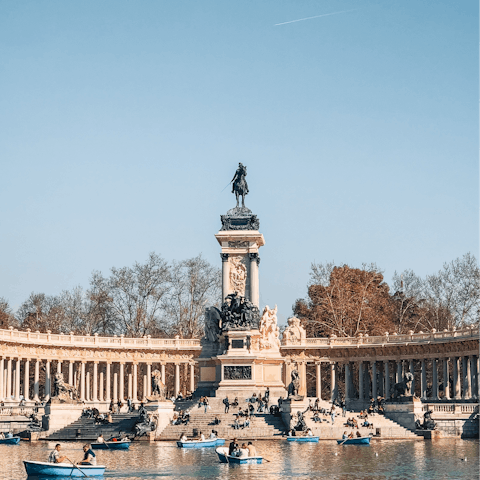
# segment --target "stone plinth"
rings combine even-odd
[[[423,421],[423,411],[422,407],[423,405],[420,399],[409,397],[404,400],[395,402],[393,401],[386,402],[384,409],[386,416],[406,428],[413,431],[416,428],[415,423],[416,418]]]
[[[175,406],[173,402],[169,400],[162,401],[159,400],[155,401],[150,401],[145,404],[145,408],[149,414],[155,418],[157,425],[155,432],[155,438],[159,437],[159,436],[163,430],[171,421],[173,419]]]
[[[49,435],[62,428],[72,423],[81,417],[83,408],[82,404],[70,404],[48,403],[45,407],[45,413],[42,418],[42,426],[44,430],[47,430],[46,434]]]
[[[282,419],[285,425],[291,429],[296,425],[297,421],[297,412],[301,411],[302,413],[305,412],[309,404],[308,399],[304,398],[305,399],[299,400],[287,399],[282,402],[280,409]]]

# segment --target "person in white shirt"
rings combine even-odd
[[[188,440],[186,435],[184,432],[180,438],[181,443],[182,442],[186,442]]]
[[[67,457],[65,456],[60,456],[60,453],[61,445],[57,443],[54,449],[50,454],[48,460],[49,463],[63,463]]]
[[[313,434],[310,428],[308,428],[307,432],[307,436],[311,436],[309,437],[313,436]]]
[[[205,437],[203,433],[201,431],[200,433],[200,441],[205,441]]]
[[[97,443],[103,443],[105,442],[104,438],[102,434],[100,434],[97,439],[96,442]]]
[[[249,451],[246,444],[244,443],[243,443],[241,448],[239,449],[239,453],[238,457],[241,458],[245,458],[249,456]]]
[[[216,439],[216,435],[214,431],[212,430],[211,434],[210,435],[210,439]]]

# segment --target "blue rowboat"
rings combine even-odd
[[[337,440],[338,445],[339,444],[348,445],[353,445],[351,444],[358,445],[370,445],[370,441],[371,437],[369,436],[367,437],[360,437],[343,440]]]
[[[96,465],[98,466],[86,465],[80,465],[77,467],[71,464],[65,463],[54,463],[34,461],[24,461],[25,468],[28,476],[49,476],[72,477],[99,476],[103,476],[105,471],[106,466]]]
[[[113,442],[108,441],[108,442],[91,443],[92,449],[97,450],[128,450],[130,446],[131,441],[123,441]]]
[[[0,439],[0,444],[4,444],[15,445],[19,444],[20,440],[20,437],[10,437],[12,438],[8,438]]]
[[[287,441],[292,442],[305,442],[318,443],[319,441],[319,437],[317,436],[293,436],[291,437],[287,437]]]
[[[228,455],[229,450],[228,447],[220,447],[215,450],[221,463],[236,464],[262,464],[264,458],[260,456],[248,457],[241,457],[243,458]]]
[[[193,441],[195,440],[183,442],[181,441],[177,441],[177,446],[180,448],[195,448],[214,447],[224,445],[225,441],[224,439],[217,438],[215,439],[208,439],[204,441]]]

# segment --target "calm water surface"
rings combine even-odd
[[[265,480],[297,478],[343,480],[358,479],[381,480],[426,479],[439,480],[443,479],[470,480],[479,478],[479,440],[396,441],[372,441],[371,446],[338,446],[334,441],[324,441],[317,444],[297,444],[284,441],[256,441],[257,450],[271,461],[260,465],[233,466],[219,463],[213,448],[194,450],[178,449],[174,443],[160,442],[153,445],[134,443],[128,451],[97,451],[98,463],[106,465],[107,469],[104,479],[140,480],[171,479],[198,479]],[[49,451],[53,449],[56,442],[41,442],[34,444],[22,443],[18,446],[0,445],[0,479],[5,480],[27,480],[22,460],[26,459],[46,461]],[[62,442],[62,452],[74,461],[82,458],[82,442]]]

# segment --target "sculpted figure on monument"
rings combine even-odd
[[[151,383],[152,391],[152,395],[146,398],[151,401],[160,400],[165,400],[165,395],[166,391],[165,386],[161,379],[161,372],[156,368],[152,373]]]
[[[435,430],[436,428],[436,423],[432,418],[431,416],[433,412],[432,410],[429,410],[424,413],[424,419],[422,424],[420,420],[416,420],[415,424],[417,429],[430,430]]]
[[[239,166],[232,180],[232,193],[235,193],[236,197],[237,207],[239,207],[239,197],[242,196],[242,207],[245,207],[245,203],[244,201],[245,195],[249,194],[248,186],[245,178],[247,174],[246,167],[241,163],[239,163]]]
[[[223,332],[231,330],[245,330],[258,328],[260,316],[258,308],[251,302],[244,297],[239,296],[237,292],[234,292],[226,297],[221,309],[222,327]]]
[[[287,342],[292,343],[300,344],[306,337],[306,330],[302,327],[299,319],[295,317],[288,318],[288,326],[283,333],[283,337]]]
[[[61,402],[71,402],[78,399],[78,395],[77,390],[75,387],[64,382],[63,378],[63,374],[58,372],[54,375],[54,379],[52,401],[57,400]]]
[[[260,349],[278,349],[280,345],[279,336],[279,328],[277,325],[277,305],[274,309],[270,309],[267,305],[264,309],[260,323],[259,330],[262,336],[260,340]]]
[[[402,381],[393,385],[393,393],[392,398],[397,399],[409,397],[412,397],[411,393],[411,386],[414,378],[411,372],[407,372],[404,377]]]
[[[288,387],[288,397],[289,399],[298,400],[302,400],[303,398],[304,397],[298,395],[298,394],[300,387],[300,378],[298,370],[295,368],[291,373],[291,381]]]
[[[221,312],[215,307],[208,307],[205,311],[205,338],[210,342],[217,343],[219,340],[219,336],[221,332],[220,324],[221,320]]]

